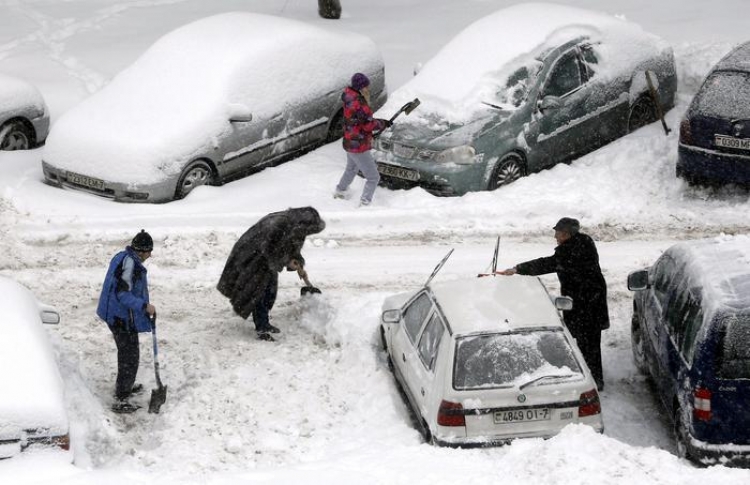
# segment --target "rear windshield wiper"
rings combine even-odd
[[[541,380],[548,379],[555,379],[570,378],[574,376],[574,374],[570,374],[560,375],[557,374],[553,375],[547,375],[538,377],[531,380],[519,386],[519,389],[522,390],[527,387]]]

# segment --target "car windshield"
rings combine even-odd
[[[731,316],[726,319],[726,330],[723,337],[723,344],[721,345],[720,372],[720,377],[724,379],[750,379],[750,316]]]
[[[750,119],[750,74],[742,72],[726,71],[719,71],[708,78],[697,95],[694,107],[696,113],[704,116],[737,119]]]
[[[512,110],[518,108],[526,101],[531,87],[535,84],[537,76],[540,70],[542,65],[541,61],[535,60],[527,65],[522,66],[512,71],[500,85],[501,87],[496,93],[495,99],[489,102],[497,108],[505,110]]]
[[[456,343],[454,374],[454,388],[458,390],[505,387],[520,385],[543,376],[566,376],[581,374],[581,370],[570,345],[561,330],[538,330],[510,333],[476,335],[459,338]]]

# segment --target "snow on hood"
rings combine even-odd
[[[463,30],[428,61],[417,75],[391,95],[382,112],[395,112],[401,105],[417,96],[423,103],[417,110],[420,114],[433,112],[452,122],[460,123],[470,118],[474,111],[481,108],[481,101],[495,101],[499,92],[506,87],[497,84],[520,67],[533,65],[535,59],[551,48],[580,37],[585,36],[604,45],[604,62],[598,66],[598,75],[605,76],[633,65],[669,47],[666,43],[654,35],[646,33],[637,25],[609,15],[557,4],[529,3],[505,8],[482,18]],[[418,121],[419,114],[415,111],[410,122]]]
[[[40,116],[44,111],[45,101],[37,88],[29,83],[21,79],[0,73],[0,113],[6,112],[24,107],[37,107]]]
[[[116,76],[109,85],[69,111],[56,122],[47,141],[44,159],[57,167],[112,181],[152,183],[181,172],[185,162],[199,154],[211,151],[214,143],[231,129],[228,117],[247,108],[256,120],[270,116],[280,111],[285,104],[300,102],[322,94],[326,87],[333,85],[345,86],[353,72],[367,66],[379,66],[381,57],[373,41],[357,34],[331,32],[297,21],[260,14],[233,12],[205,18],[178,28],[160,39],[129,67]]]
[[[19,431],[41,427],[52,427],[53,431],[67,432],[67,420],[63,399],[63,386],[52,349],[40,319],[40,307],[33,295],[24,287],[9,278],[0,276],[0,308],[3,316],[0,320],[0,403],[0,439],[18,437]]]

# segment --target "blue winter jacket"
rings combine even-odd
[[[149,302],[147,272],[136,252],[129,245],[125,250],[118,253],[111,260],[103,285],[97,308],[97,315],[111,327],[115,325],[115,319],[118,318],[125,322],[129,331],[144,332],[151,332],[150,320],[145,308]],[[124,272],[124,266],[129,266],[130,263],[126,263],[126,258],[132,260],[132,273],[129,279]]]

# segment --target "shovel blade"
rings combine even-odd
[[[302,286],[300,290],[300,295],[303,296],[310,294],[321,294],[321,290],[316,287],[312,286]]]
[[[152,390],[150,399],[148,413],[158,414],[162,405],[166,402],[167,386],[163,386]]]
[[[416,108],[420,105],[421,101],[417,98],[414,99],[414,100],[408,103],[404,106],[403,110],[406,115],[408,115]]]

